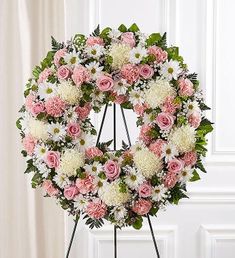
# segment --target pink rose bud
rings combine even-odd
[[[73,71],[72,78],[74,82],[77,86],[79,86],[83,83],[85,82],[89,82],[91,78],[90,74],[88,69],[81,65],[77,65],[74,69]]]
[[[102,91],[109,91],[113,88],[114,84],[114,82],[112,78],[110,77],[112,76],[104,75],[100,75],[96,82],[97,87]]]
[[[57,73],[57,77],[61,80],[65,80],[69,78],[71,73],[71,70],[67,67],[69,66],[63,65],[59,67]]]
[[[31,113],[35,116],[36,116],[41,113],[45,111],[45,107],[43,102],[42,101],[38,101],[40,102],[37,102],[33,104],[32,103]]]
[[[44,159],[45,162],[49,168],[58,168],[60,163],[60,153],[56,151],[47,151],[47,152]]]
[[[74,122],[72,122],[68,124],[67,131],[68,135],[75,139],[79,137],[81,133],[81,129],[79,124]]]
[[[171,129],[174,123],[174,116],[168,113],[166,113],[162,112],[157,115],[156,122],[158,126],[159,126],[161,130],[167,130]]]
[[[177,174],[176,174],[173,172],[168,172],[164,179],[164,186],[168,188],[173,188],[177,182]]]
[[[33,154],[37,141],[34,137],[29,134],[25,135],[25,136],[22,141],[23,145],[24,148],[27,153],[27,154],[31,156]]]
[[[167,167],[170,173],[171,172],[176,174],[179,173],[184,167],[184,162],[176,158],[175,158],[171,160],[170,160],[167,165]]]
[[[47,194],[52,197],[53,196],[57,196],[59,192],[59,190],[54,187],[52,181],[50,180],[45,180],[42,185],[42,187]]]
[[[128,83],[132,84],[138,80],[139,78],[139,69],[136,65],[130,64],[125,64],[127,65],[123,65],[123,67],[121,69],[121,76],[125,79],[126,79]]]
[[[54,56],[54,63],[56,66],[57,67],[61,66],[60,65],[60,61],[62,57],[64,57],[67,52],[68,51],[64,48],[65,49],[61,49],[56,52]]]
[[[89,217],[96,219],[100,219],[104,217],[107,211],[107,206],[103,203],[102,203],[100,199],[99,200],[98,198],[90,202],[89,203],[87,206],[86,211]]]
[[[193,83],[188,79],[181,78],[180,80],[179,78],[178,84],[180,89],[179,90],[179,95],[184,96],[192,96],[194,92]]]
[[[109,180],[113,180],[119,177],[120,173],[120,168],[119,164],[115,161],[111,160],[108,160],[104,165],[104,167],[105,173],[107,177]]]
[[[193,113],[188,117],[188,121],[191,126],[195,128],[198,128],[201,122],[201,114],[199,112],[195,112]]]
[[[189,151],[191,152],[186,152],[183,157],[182,159],[184,162],[186,167],[187,166],[192,166],[196,164],[197,160],[197,155],[195,151]]]
[[[140,76],[141,76],[145,79],[149,79],[153,76],[154,72],[153,68],[151,67],[147,64],[142,64],[144,65],[140,65],[139,68],[139,72]]]
[[[96,157],[99,157],[103,155],[103,152],[97,147],[89,147],[91,148],[87,148],[85,151],[85,154],[88,159],[92,159]]]
[[[76,196],[77,196],[79,192],[77,187],[75,186],[77,185],[69,185],[65,187],[64,191],[64,195],[67,200],[74,200]]]
[[[143,199],[140,199],[135,202],[133,207],[132,208],[133,211],[137,214],[142,216],[147,214],[150,210],[152,208],[152,204],[151,201]]]
[[[140,197],[145,197],[143,198],[149,197],[152,193],[152,189],[151,185],[147,182],[144,182],[144,183],[140,185],[138,189],[138,193]]]
[[[50,68],[46,68],[40,73],[39,78],[37,82],[40,83],[41,83],[47,80],[47,79],[51,74],[52,76],[52,72]]]
[[[128,45],[133,48],[134,47],[136,43],[135,41],[135,37],[133,32],[126,32],[121,35],[121,39],[122,43],[124,43]]]

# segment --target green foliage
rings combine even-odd
[[[154,207],[154,206],[150,209],[149,213],[151,216],[155,216],[159,209],[158,207]]]
[[[122,149],[123,151],[128,150],[130,146],[122,140]]]
[[[112,29],[109,27],[105,27],[107,28],[104,28],[100,34],[101,39],[102,37],[107,43],[109,40],[108,36],[109,34],[109,33]]]
[[[158,46],[162,48],[162,49],[166,49],[167,47],[167,33],[165,32],[162,36],[160,40],[158,42]]]
[[[146,41],[148,47],[149,46],[155,45],[161,40],[161,36],[160,33],[152,33]]]
[[[19,118],[16,122],[16,127],[21,130],[22,128],[21,122],[20,121],[24,118]]]
[[[133,108],[133,104],[132,106],[131,102],[127,101],[129,102],[122,103],[121,106],[122,108],[127,109],[132,109]]]
[[[97,146],[101,151],[106,152],[109,146],[112,144],[113,140],[110,140],[110,141],[98,143]]]
[[[133,32],[138,32],[139,30],[138,26],[136,25],[138,24],[133,23],[135,24],[132,24],[128,30],[129,31],[135,33]]]
[[[201,102],[200,105],[200,109],[203,110],[209,110],[212,109],[205,104],[206,103]]]
[[[41,63],[41,70],[44,70],[46,68],[51,67],[54,56],[54,53],[51,51],[50,50],[47,54],[47,55],[43,60]]]
[[[95,226],[95,228],[99,228],[103,226],[104,223],[102,219],[99,219],[99,220],[91,218],[87,215],[86,216],[85,214],[84,219],[87,219],[85,224],[89,226],[90,229],[93,229]]]
[[[188,198],[188,197],[185,193],[185,192],[182,188],[178,182],[170,191],[170,195],[171,195],[169,202],[170,200],[170,202],[175,204],[178,205],[180,199],[184,198]]]
[[[128,29],[127,28],[124,24],[121,24],[118,28],[119,31],[123,33],[126,32],[127,32]]]
[[[84,45],[85,45],[86,39],[85,40],[85,35],[81,34],[76,34],[73,39],[73,43],[78,47],[80,47]]]
[[[135,228],[137,230],[141,229],[142,228],[143,218],[141,216],[137,216],[135,219],[135,221],[132,225],[134,229]]]
[[[42,71],[41,67],[37,66],[33,69],[32,73],[36,80],[38,80],[39,76]]]
[[[64,46],[64,44],[62,43],[57,42],[53,36],[51,36],[51,43],[53,52],[55,52],[63,48]]]
[[[92,36],[95,36],[96,37],[100,35],[100,25],[98,25],[94,31],[93,30]]]
[[[201,161],[202,160],[198,160],[196,164],[196,168],[199,168],[202,172],[206,173],[207,172]]]
[[[213,129],[212,124],[214,123],[211,123],[208,119],[204,118],[201,122],[199,128],[198,126],[197,131],[201,132],[205,135],[212,131],[213,131]]]
[[[119,184],[119,191],[122,193],[126,193],[127,191],[127,186],[124,181],[121,181]]]
[[[41,184],[43,180],[42,175],[39,173],[35,173],[31,181],[32,188],[35,188]]]
[[[195,181],[200,180],[200,177],[197,171],[195,169],[193,172],[193,175],[191,179],[190,178],[190,182],[194,182]]]

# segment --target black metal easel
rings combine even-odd
[[[114,152],[116,149],[116,105],[117,104],[113,103],[113,146]],[[157,257],[158,258],[160,258],[159,250],[158,249],[157,244],[152,225],[150,218],[150,217],[147,213],[147,218],[150,229],[151,234],[155,249]],[[67,252],[66,257],[67,258],[69,258],[69,256],[71,248],[74,238],[77,227],[78,222],[79,218],[76,217],[74,226]],[[108,105],[109,104],[106,104],[103,115],[99,131],[97,138],[96,145],[97,146],[100,140],[100,138],[104,123],[107,111]],[[130,146],[131,146],[131,142],[129,133],[125,116],[124,111],[124,109],[120,106],[122,116],[126,132],[129,145]],[[118,227],[114,226],[114,258],[117,258],[117,228]]]

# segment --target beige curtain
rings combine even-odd
[[[58,40],[64,40],[64,11],[63,0],[0,0],[0,258],[57,258],[64,257],[64,214],[61,208],[58,207],[53,200],[43,198],[42,193],[31,189],[30,184],[30,176],[23,174],[24,168],[24,161],[20,154],[20,138],[15,126],[15,121],[18,115],[17,112],[21,105],[23,100],[23,91],[25,82],[30,75],[31,69],[37,63],[45,56],[46,52],[50,46],[50,35],[54,35]]]

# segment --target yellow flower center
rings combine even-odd
[[[76,57],[72,57],[70,60],[71,65],[72,64],[75,64],[76,62]]]
[[[54,133],[57,134],[60,132],[59,128],[54,128]]]
[[[168,73],[172,74],[174,71],[175,70],[171,67],[169,68],[168,69]]]
[[[46,93],[48,94],[52,93],[52,89],[51,88],[47,88]]]

